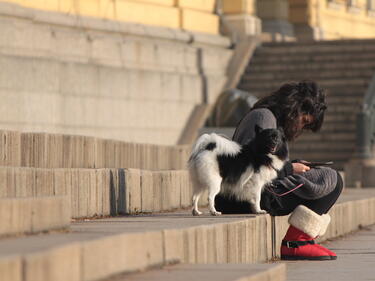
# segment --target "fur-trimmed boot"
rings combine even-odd
[[[330,221],[330,216],[327,214],[321,216],[303,205],[299,205],[293,212],[289,219],[290,226],[282,242],[281,249],[281,260],[333,260],[337,258],[336,254],[315,242],[313,239],[324,234]]]

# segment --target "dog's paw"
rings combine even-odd
[[[197,210],[193,209],[192,211],[192,215],[194,216],[198,216],[202,215],[202,212],[201,212]]]
[[[257,214],[265,214],[268,212],[264,210],[258,210],[254,212]]]
[[[212,211],[210,212],[212,216],[218,216],[222,214],[221,212],[216,211]]]

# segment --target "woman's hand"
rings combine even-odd
[[[310,167],[305,165],[301,163],[292,163],[293,168],[293,172],[296,173],[302,173],[310,170]]]

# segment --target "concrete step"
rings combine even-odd
[[[72,280],[87,281],[110,277],[111,275],[142,270],[152,267],[174,263],[204,264],[211,263],[246,263],[263,262],[271,259],[273,250],[279,255],[279,246],[287,228],[287,217],[275,217],[276,236],[272,238],[271,219],[270,215],[228,215],[216,217],[208,216],[194,217],[188,212],[120,217],[89,221],[73,222],[69,233],[57,233],[0,240],[0,271],[7,281],[19,280],[24,281],[28,280],[49,281]],[[360,190],[345,190],[337,203],[330,212],[332,220],[327,232],[319,241],[325,240],[343,235],[364,226],[375,223],[375,190],[370,189]],[[273,238],[277,247],[272,250]]]
[[[313,71],[326,70],[324,71],[339,69],[344,69],[350,63],[351,69],[364,70],[369,69],[374,70],[375,66],[375,62],[372,60],[360,60],[344,61],[326,62],[324,61],[317,63],[292,62],[288,63],[255,63],[251,60],[248,67],[246,68],[246,72],[259,72],[282,71],[296,71],[300,70],[307,71]]]
[[[367,90],[369,85],[355,86],[349,86],[333,85],[329,87],[324,87],[327,97],[330,96],[332,97],[343,98],[347,96],[353,97],[357,97],[363,99],[364,96]],[[292,81],[282,81],[280,80],[278,84],[273,84],[270,86],[267,85],[270,83],[264,83],[264,87],[262,89],[256,88],[258,89],[253,89],[252,87],[246,88],[240,83],[238,86],[239,89],[249,92],[259,98],[263,97],[279,89],[282,84]]]
[[[333,105],[359,105],[363,103],[363,96],[354,95],[350,95],[350,91],[347,95],[341,93],[341,95],[337,95],[336,93],[328,94],[326,97],[326,101],[329,107],[330,107]]]
[[[191,281],[194,275],[194,280],[217,281],[263,281],[267,280],[278,281],[282,281],[286,280],[286,265],[279,263],[281,264],[218,264],[196,265],[183,265],[167,266],[158,270],[150,270],[146,272],[133,274],[123,274],[105,279],[100,281],[123,281],[127,280],[132,281],[173,281],[177,280],[182,281]]]
[[[344,142],[344,141],[339,142],[335,141],[316,142],[314,143],[308,140],[298,140],[295,142],[290,144],[290,150],[295,151],[302,151],[304,150],[309,151],[313,149],[317,151],[326,151],[345,152],[352,152],[355,148],[355,143],[351,141]]]
[[[299,54],[307,54],[313,52],[327,53],[354,52],[358,52],[371,51],[375,50],[375,41],[372,39],[355,39],[351,40],[334,40],[324,41],[306,42],[302,42],[274,43],[269,43],[263,44],[260,50],[261,54]]]
[[[301,80],[309,76],[311,80],[335,79],[358,78],[362,78],[364,77],[370,80],[375,73],[375,68],[374,70],[366,68],[367,69],[350,69],[352,70],[344,69],[335,69],[335,71],[322,69],[316,70],[305,70],[301,72],[301,70],[292,70],[280,72],[252,71],[250,67],[250,70],[243,75],[242,79],[243,83],[253,82],[258,81],[267,81],[276,79],[279,80],[291,80],[292,77],[295,80]]]
[[[189,207],[191,204],[192,188],[189,175],[187,170],[155,171],[132,169],[52,169],[9,167],[0,167],[0,198],[66,195],[70,198],[71,206],[71,213],[73,218],[79,218],[125,214],[131,214],[143,212],[152,212],[169,211]],[[207,201],[204,197],[200,204],[205,205]]]
[[[332,122],[350,122],[355,123],[356,121],[356,115],[355,113],[351,114],[345,114],[341,115],[333,114],[329,114],[329,112],[328,111],[324,118],[324,123],[325,121]]]
[[[133,143],[83,136],[40,133],[26,133],[14,131],[0,131],[0,166],[34,167],[41,168],[136,168],[154,170],[158,170],[185,169],[190,151],[190,146],[169,146],[145,144]]]
[[[309,53],[297,54],[283,53],[282,55],[278,54],[268,55],[270,54],[265,55],[260,52],[255,52],[255,55],[252,60],[254,64],[275,63],[287,63],[285,62],[294,63],[309,63],[330,62],[332,63],[346,61],[370,61],[375,59],[375,53],[374,55],[375,45],[374,46],[374,50],[370,51],[354,52],[326,52],[322,53],[318,51],[319,50]]]
[[[351,88],[356,87],[366,88],[369,86],[370,80],[365,78],[348,78],[343,80],[337,79],[331,79],[319,80],[317,81],[320,86],[325,89],[333,90],[337,87],[347,87]],[[282,80],[274,80],[268,83],[260,82],[240,82],[239,88],[247,91],[251,93],[256,92],[266,93],[270,93],[278,89],[283,84],[288,81]],[[360,93],[364,94],[364,91]]]
[[[355,122],[348,123],[346,122],[331,120],[332,121],[327,121],[325,120],[322,127],[321,132],[322,133],[327,133],[344,132],[349,132],[355,134],[356,132],[356,126]]]
[[[40,197],[36,198],[32,197],[14,198],[0,198],[0,237],[8,236],[18,234],[30,234],[44,231],[61,229],[65,229],[69,227],[71,218],[70,207],[70,199],[66,196],[51,196],[47,197]]]

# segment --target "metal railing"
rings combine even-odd
[[[366,159],[372,158],[373,156],[372,148],[375,140],[375,73],[366,92],[360,111],[357,115],[357,132],[356,155],[357,158]]]

